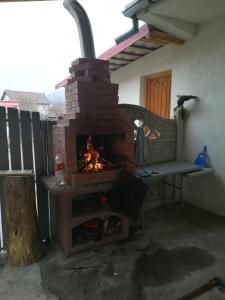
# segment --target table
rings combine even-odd
[[[169,162],[165,162],[154,164],[143,166],[141,168],[137,168],[136,172],[139,173],[139,171],[146,171],[153,174],[151,176],[141,177],[146,184],[152,180],[153,179],[157,178],[161,178],[162,179],[163,191],[163,195],[162,200],[164,205],[165,203],[164,190],[165,185],[168,185],[180,190],[180,201],[182,201],[183,179],[185,177],[192,177],[204,175],[211,173],[213,170],[210,168],[204,168],[193,163],[188,161],[167,161]],[[168,176],[174,176],[178,175],[182,178],[181,179],[180,186],[166,182],[165,178]],[[144,210],[142,207],[142,218],[141,223],[142,229],[144,226]]]
[[[164,162],[150,165],[144,166],[140,169],[136,169],[138,173],[138,170],[146,171],[150,173],[152,172],[152,176],[142,177],[145,178],[161,178],[163,179],[163,183],[167,185],[171,185],[170,183],[165,182],[164,178],[167,176],[180,175],[181,177],[181,186],[179,187],[175,185],[173,185],[176,188],[180,189],[182,193],[183,183],[183,177],[193,177],[205,175],[211,173],[213,170],[210,168],[204,168],[198,165],[193,164],[192,162],[186,161],[171,161],[167,162]]]
[[[150,172],[154,172],[155,173],[151,176],[148,177],[163,177],[173,175],[177,175],[190,173],[200,171],[203,169],[201,166],[199,166],[187,161],[170,161],[168,162],[164,162],[150,165],[144,166],[140,169],[145,170]]]

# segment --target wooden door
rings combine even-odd
[[[166,118],[170,118],[170,112],[171,90],[171,72],[169,71],[150,76],[145,77],[145,108],[162,117]]]

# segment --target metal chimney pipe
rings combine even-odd
[[[93,35],[90,21],[86,12],[82,6],[75,0],[64,0],[63,4],[64,6],[69,12],[73,17],[77,25],[78,29],[79,36],[81,49],[81,54],[83,58],[96,59],[95,50]]]

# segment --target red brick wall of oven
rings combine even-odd
[[[79,59],[72,63],[70,70],[71,76],[65,88],[66,103],[65,104],[65,114],[63,120],[59,120],[57,124],[53,126],[53,149],[54,155],[59,154],[63,157],[65,168],[65,179],[71,184],[72,175],[77,173],[76,135],[83,134],[123,134],[125,138],[121,141],[116,141],[113,145],[114,153],[118,155],[126,155],[129,160],[133,160],[134,152],[134,138],[133,127],[125,116],[120,115],[118,107],[118,85],[110,83],[110,77],[108,71],[108,62],[100,60]],[[134,167],[130,162],[125,165],[130,172]]]

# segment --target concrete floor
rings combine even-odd
[[[109,245],[94,251],[85,252],[66,258],[56,244],[49,247],[45,256],[39,263],[23,268],[15,268],[6,263],[4,256],[0,256],[0,299],[9,300],[37,300],[55,299],[98,300],[137,300],[158,299],[175,300],[201,285],[216,276],[220,277],[225,280],[225,218],[217,216],[186,204],[173,204],[150,210],[146,212],[145,223],[145,232],[132,234],[129,240]],[[225,294],[216,287],[211,291],[196,299],[215,300],[225,299]]]

